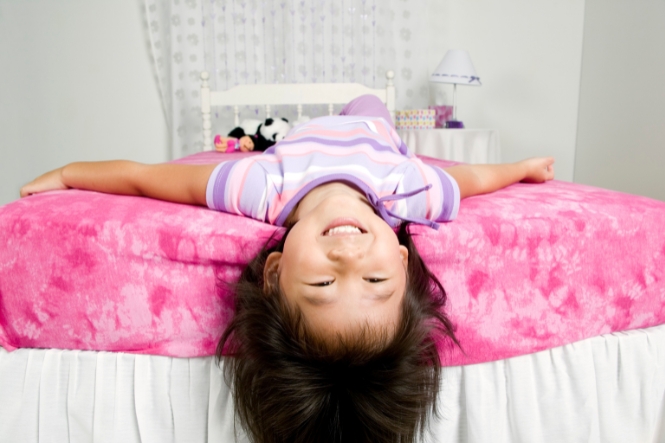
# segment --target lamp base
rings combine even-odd
[[[450,120],[451,121],[446,121],[445,126],[446,128],[451,129],[463,129],[464,127],[464,125],[462,121]]]

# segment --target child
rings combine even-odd
[[[410,442],[423,433],[430,412],[435,412],[440,370],[436,339],[441,334],[457,344],[452,325],[443,312],[446,296],[441,284],[423,263],[411,239],[407,224],[418,223],[437,228],[437,223],[455,219],[461,198],[494,191],[519,181],[542,182],[553,179],[553,158],[541,158],[500,165],[458,165],[444,170],[424,164],[409,151],[396,134],[388,111],[375,97],[365,95],[349,103],[339,116],[318,118],[293,129],[285,139],[261,155],[210,165],[143,165],[125,161],[74,163],[47,173],[22,188],[21,196],[56,189],[78,188],[118,194],[140,195],[176,202],[201,205],[287,227],[286,233],[276,245],[268,244],[246,268],[236,286],[236,313],[219,342],[217,355],[233,355],[224,368],[233,385],[236,414],[253,442],[365,441]]]

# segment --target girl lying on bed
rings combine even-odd
[[[452,324],[443,312],[446,296],[442,285],[421,260],[408,231],[410,222],[438,228],[438,223],[455,219],[461,198],[491,192],[519,181],[542,182],[553,179],[553,158],[534,158],[511,164],[491,165],[458,165],[444,170],[425,164],[410,152],[396,134],[388,111],[375,96],[363,96],[349,103],[339,116],[318,118],[294,128],[284,140],[260,155],[223,162],[217,165],[141,164],[125,161],[74,163],[43,175],[21,189],[21,196],[57,189],[77,188],[117,194],[140,195],[174,202],[201,205],[288,228],[279,243],[269,242],[245,269],[236,287],[236,313],[219,342],[217,355],[235,355],[225,363],[226,376],[232,381],[237,416],[252,440],[259,442],[323,442],[327,441],[410,442],[423,432],[430,413],[435,412],[441,365],[436,343],[440,337],[457,344]]]

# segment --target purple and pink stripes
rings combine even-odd
[[[382,197],[396,196],[376,204],[383,205],[391,213],[376,209],[391,226],[397,226],[402,220],[447,221],[455,219],[459,202],[459,191],[456,183],[445,171],[425,164],[408,151],[390,123],[379,117],[333,116],[318,118],[292,129],[285,139],[261,155],[224,162],[217,167],[209,180],[207,192],[208,206],[217,210],[249,217],[268,223],[281,226],[300,199],[316,186],[333,181],[343,181],[354,185],[365,193],[369,202],[378,202]]]

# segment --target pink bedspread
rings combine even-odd
[[[0,344],[8,350],[26,347],[120,351],[183,357],[213,355],[218,338],[231,313],[231,291],[216,294],[215,281],[235,282],[244,264],[256,253],[275,228],[255,221],[200,208],[139,198],[71,190],[41,194],[0,207]],[[517,184],[496,193],[463,200],[457,221],[442,225],[439,231],[418,227],[416,242],[426,262],[442,281],[449,295],[449,310],[465,352],[441,349],[448,365],[485,362],[539,351],[601,334],[665,323],[665,202],[590,187],[555,181],[542,185]],[[224,154],[204,153],[181,160],[192,163],[215,162]],[[426,159],[444,166],[450,163]]]

